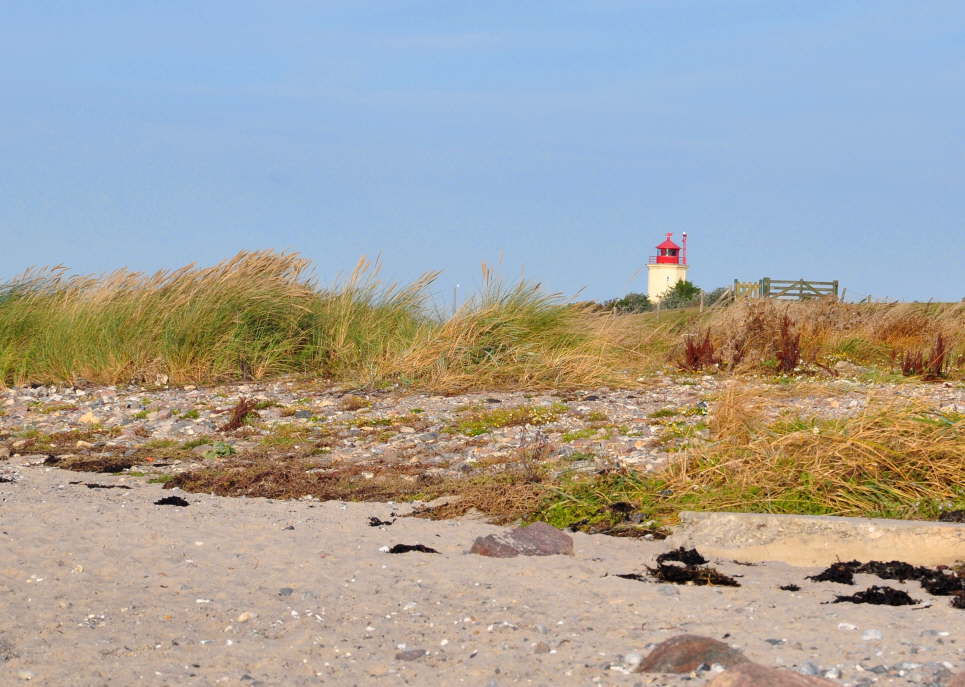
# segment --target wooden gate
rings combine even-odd
[[[782,300],[806,300],[816,298],[831,297],[838,299],[839,280],[827,282],[804,280],[778,280],[765,277],[760,280],[760,294],[764,297]]]
[[[756,298],[760,296],[760,282],[741,282],[736,279],[735,278],[733,288],[733,295],[735,299],[750,298]]]

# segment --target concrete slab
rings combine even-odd
[[[695,547],[704,555],[750,562],[779,561],[798,566],[824,566],[836,560],[899,560],[914,564],[931,566],[965,561],[965,524],[936,522],[843,517],[715,512],[681,512],[681,523],[666,542],[674,546]]]

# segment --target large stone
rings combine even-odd
[[[552,526],[540,521],[508,532],[480,537],[475,540],[469,552],[490,557],[513,557],[519,555],[537,556],[554,555],[573,555],[574,551],[572,537]]]
[[[845,517],[711,512],[680,512],[681,523],[665,543],[674,547],[696,548],[705,556],[753,562],[780,561],[797,566],[824,566],[836,560],[901,560],[912,564],[929,566],[954,564],[965,548],[965,525],[957,523]]]
[[[706,687],[838,687],[838,683],[819,677],[800,674],[786,669],[775,669],[748,662],[737,665],[718,675],[708,683]]]
[[[727,668],[749,661],[743,653],[718,640],[697,635],[678,635],[658,644],[636,669],[637,672],[691,673],[704,663],[708,666],[718,664]]]

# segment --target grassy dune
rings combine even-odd
[[[210,268],[189,267],[147,275],[123,270],[102,276],[68,276],[63,268],[37,269],[0,287],[0,384],[89,382],[102,383],[203,383],[265,379],[284,374],[305,374],[369,385],[402,384],[447,392],[479,388],[634,385],[638,377],[659,369],[777,373],[790,354],[796,357],[784,372],[818,372],[844,359],[891,375],[919,359],[923,370],[911,365],[910,372],[926,374],[939,334],[943,341],[942,376],[961,379],[965,368],[965,304],[877,304],[744,302],[699,313],[696,309],[618,316],[588,304],[571,305],[529,283],[504,285],[484,267],[484,287],[449,319],[433,316],[425,301],[436,272],[403,286],[384,284],[378,280],[378,266],[362,260],[347,280],[324,288],[309,276],[309,262],[295,254],[243,253]],[[701,345],[696,361],[687,352]]]

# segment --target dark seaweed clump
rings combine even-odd
[[[882,579],[904,582],[909,580],[918,581],[926,592],[935,596],[952,596],[951,605],[956,608],[965,608],[965,578],[959,571],[949,570],[943,566],[932,568],[917,566],[905,562],[893,560],[885,562],[881,561],[871,561],[862,564],[858,561],[836,562],[817,575],[806,578],[816,581],[828,581],[854,585],[853,575],[861,573],[875,575]],[[889,603],[885,602],[863,601],[862,603]],[[872,587],[871,589],[891,589],[887,587]],[[851,600],[851,597],[838,597],[842,600]]]
[[[673,564],[660,563],[656,568],[648,568],[648,572],[658,580],[678,584],[685,584],[740,587],[739,583],[734,579],[721,573],[711,566],[685,565],[681,566]]]
[[[686,584],[740,587],[739,583],[734,579],[721,573],[713,567],[703,565],[708,560],[695,549],[679,548],[658,555],[656,559],[657,568],[646,568],[651,576],[661,581],[677,584]]]
[[[434,553],[439,553],[438,551],[430,547],[420,544],[411,545],[403,544],[397,544],[390,548],[388,552],[391,554],[399,554],[411,552]]]
[[[837,594],[834,603],[848,602],[859,604],[865,603],[865,604],[888,605],[893,606],[914,605],[920,602],[910,597],[906,592],[885,586],[872,586],[865,590],[852,595],[842,596]]]
[[[836,562],[817,575],[809,576],[806,578],[816,582],[828,581],[843,584],[853,585],[854,581],[853,576],[856,569],[862,565],[857,561],[851,561],[849,562]]]
[[[707,559],[700,554],[696,549],[685,549],[683,546],[678,548],[664,553],[657,556],[656,561],[658,565],[668,561],[677,561],[689,566],[696,565],[701,565],[707,563]]]

